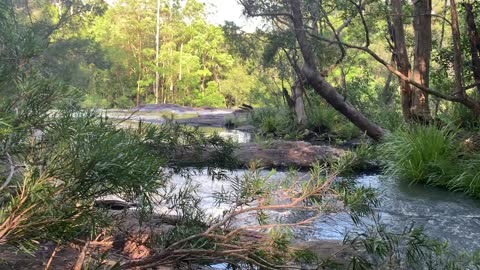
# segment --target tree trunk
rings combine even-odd
[[[160,0],[157,0],[156,21],[156,50],[155,65],[156,63],[154,90],[155,99],[155,103],[158,104],[159,102],[159,81],[160,81],[158,68],[159,70],[159,55],[160,35],[160,8],[161,8],[160,4]]]
[[[304,75],[308,82],[320,96],[321,96],[334,108],[341,113],[355,125],[363,131],[374,140],[379,140],[384,136],[385,132],[383,129],[368,119],[361,113],[354,108],[350,103],[346,102],[344,97],[337,92],[335,88],[324,79],[319,73],[316,67],[315,55],[310,47],[309,41],[307,37],[302,18],[301,5],[299,0],[289,0],[292,13],[292,20],[296,37],[300,47],[305,63],[303,70]]]
[[[300,126],[304,126],[307,122],[307,115],[306,115],[304,102],[303,95],[304,91],[303,86],[301,79],[297,79],[294,84],[292,88],[292,94],[293,94],[292,98],[294,102],[294,108],[296,119],[296,124]]]
[[[431,17],[432,7],[431,0],[412,0],[414,7],[413,25],[414,29],[415,39],[414,65],[413,72],[413,80],[424,86],[429,87],[429,77],[432,42]],[[431,118],[428,100],[428,95],[420,89],[412,85],[412,103],[411,112],[416,119],[423,121],[429,121]]]
[[[476,26],[475,21],[475,17],[473,13],[473,7],[471,3],[462,3],[466,11],[466,20],[470,45],[471,59],[472,63],[473,75],[475,82],[480,82],[480,60],[479,56],[480,46],[480,40],[478,32]],[[477,86],[477,90],[480,94],[480,85]]]
[[[459,28],[458,18],[458,14],[455,0],[450,0],[451,18],[451,25],[453,45],[454,62],[453,66],[455,75],[455,95],[459,96],[462,98],[466,99],[468,98],[465,91],[463,87],[463,67],[461,49],[461,40]]]
[[[398,71],[407,77],[411,77],[411,66],[408,57],[405,40],[405,32],[403,26],[402,0],[392,0],[391,2],[393,17],[392,21],[394,49]],[[412,114],[410,109],[412,106],[412,90],[411,85],[403,80],[400,80],[400,87],[401,105],[404,118],[409,122],[412,118]]]
[[[391,83],[393,78],[393,74],[389,72],[382,92],[382,100],[384,104],[387,108],[393,108],[393,102],[394,92],[391,88]]]
[[[142,44],[141,37],[139,37],[139,53],[138,55],[139,71],[137,83],[136,98],[136,106],[138,107],[140,104],[140,93],[141,87],[140,89],[140,84],[142,77],[142,68],[143,70],[142,61]]]

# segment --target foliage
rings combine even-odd
[[[386,173],[399,176],[413,183],[418,182],[428,182],[441,184],[445,175],[444,170],[450,168],[456,153],[456,146],[454,140],[454,133],[446,128],[438,128],[435,126],[423,126],[415,125],[398,131],[387,138],[381,148],[382,158],[386,164]],[[432,176],[438,177],[435,181]]]
[[[475,168],[479,161],[478,154],[473,137],[464,138],[450,128],[439,128],[435,126],[418,126],[414,126],[405,128],[391,134],[379,148],[385,167],[385,173],[395,175],[411,183],[424,183],[446,187],[451,190],[464,192],[478,197],[480,195],[478,170]]]
[[[299,129],[294,119],[292,111],[282,104],[277,106],[270,106],[258,108],[251,112],[248,118],[249,123],[259,128],[260,132],[264,135],[268,135],[278,137],[290,139],[298,139],[306,136],[305,130]],[[351,123],[333,109],[322,103],[314,105],[310,105],[306,107],[307,121],[306,128],[320,136],[327,134],[331,138],[338,141],[361,137],[360,130]]]
[[[262,107],[264,108],[259,108],[250,113],[248,121],[259,128],[261,133],[268,134],[272,134],[276,136],[286,136],[290,134],[295,131],[294,126],[293,116],[287,108],[283,107],[278,108],[272,107]]]

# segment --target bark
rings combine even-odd
[[[282,87],[282,92],[283,96],[285,99],[286,104],[288,105],[289,109],[293,110],[295,105],[293,100],[288,91],[285,87]]]
[[[159,70],[159,55],[160,35],[160,8],[161,8],[160,4],[160,0],[157,0],[156,21],[156,33],[155,42],[156,47],[155,64],[156,62],[155,79],[154,87],[155,103],[158,104],[159,102],[159,81],[160,81],[158,68]]]
[[[480,40],[475,21],[475,17],[473,13],[473,7],[471,3],[463,3],[466,11],[466,20],[470,45],[471,58],[473,75],[475,82],[480,82],[480,59],[479,55],[480,47]],[[477,90],[480,94],[480,85],[477,86]]]
[[[426,87],[429,87],[429,78],[430,64],[432,45],[432,38],[431,19],[432,5],[431,0],[412,0],[414,7],[414,14],[413,21],[415,40],[414,65],[413,72],[413,80],[421,84]],[[428,94],[416,87],[412,87],[412,103],[411,112],[414,116],[416,118],[423,121],[427,121],[431,118],[428,100]]]
[[[296,118],[296,122],[298,126],[303,126],[306,124],[307,120],[307,115],[306,115],[304,102],[303,95],[304,91],[303,86],[301,79],[297,79],[294,84],[292,88],[292,94],[293,94],[292,98],[294,102],[294,109]]]
[[[397,63],[397,67],[398,71],[406,77],[411,77],[411,66],[408,57],[405,40],[405,32],[403,26],[403,19],[402,4],[401,0],[392,0],[391,3],[393,16],[392,17],[392,23],[394,43],[395,62]],[[400,87],[401,105],[404,118],[408,121],[412,119],[412,116],[410,108],[412,107],[412,86],[404,80],[400,80]]]
[[[454,63],[453,65],[455,77],[455,95],[460,97],[466,99],[468,98],[465,91],[463,87],[463,67],[461,51],[461,39],[459,30],[458,15],[456,4],[455,0],[450,0],[451,20],[451,24],[452,24],[451,28],[452,32],[453,45]]]
[[[391,82],[393,78],[393,74],[389,72],[385,83],[384,88],[382,92],[382,101],[383,101],[385,106],[389,108],[392,108],[393,98],[394,97],[393,92],[391,88]]]
[[[305,77],[310,85],[314,88],[315,92],[321,96],[334,108],[342,114],[356,126],[363,131],[370,137],[375,140],[379,140],[384,136],[385,132],[382,128],[369,120],[360,112],[355,109],[350,103],[346,102],[345,98],[337,92],[338,91],[321,76],[316,67],[315,55],[314,54],[307,36],[303,21],[303,16],[301,10],[301,5],[299,0],[289,0],[292,13],[291,19],[293,23],[295,34],[303,56],[305,64],[303,70]]]

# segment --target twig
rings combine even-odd
[[[74,270],[82,270],[83,264],[85,260],[87,250],[89,246],[90,241],[87,241],[87,242],[84,246],[79,256],[73,269]]]
[[[60,245],[58,244],[57,244],[50,257],[48,261],[44,270],[48,270],[50,267],[56,254],[60,249]]]

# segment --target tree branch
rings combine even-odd
[[[424,86],[407,77],[386,61],[377,54],[370,49],[366,47],[354,45],[339,41],[332,40],[315,35],[309,34],[313,37],[319,40],[332,43],[342,43],[342,45],[346,47],[363,51],[367,53],[381,64],[386,67],[388,71],[392,73],[402,80],[428,93],[438,97],[442,99],[454,102],[459,102],[461,103],[463,99],[456,96],[452,96],[444,94],[430,88]]]

